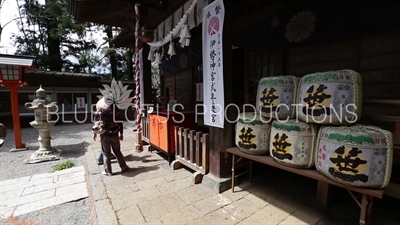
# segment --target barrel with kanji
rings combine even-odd
[[[251,154],[257,155],[268,154],[269,148],[269,142],[271,126],[270,125],[270,121],[266,118],[262,117],[259,113],[240,113],[236,126],[235,142],[238,148],[242,151]]]
[[[337,71],[333,71],[313,73],[303,76],[300,80],[297,98],[298,110],[298,118],[303,121],[311,123],[326,124],[334,124],[338,125],[343,124],[354,124],[361,118],[362,104],[362,80],[360,74],[352,70],[341,70]]]
[[[275,120],[272,124],[271,128],[270,143],[270,155],[279,163],[284,164],[291,167],[302,168],[310,168],[314,166],[314,147],[318,131],[315,124],[309,124],[299,121],[294,120],[283,121]]]
[[[392,133],[375,126],[357,125],[359,124],[347,127],[339,127],[325,126],[320,129],[317,142],[317,150],[315,156],[315,163],[317,170],[326,176],[341,183],[352,186],[375,188],[383,188],[387,186],[390,180],[393,154],[393,148]]]
[[[257,109],[261,114],[262,116],[266,117],[282,119],[292,119],[295,115],[295,97],[297,90],[299,78],[292,76],[277,76],[273,77],[266,77],[262,78],[259,82],[257,94]]]

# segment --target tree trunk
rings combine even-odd
[[[49,28],[47,33],[48,37],[47,45],[48,51],[48,56],[49,63],[48,61],[49,69],[52,71],[61,71],[63,67],[63,61],[61,57],[60,50],[60,39],[58,38],[54,38],[50,36],[50,32],[49,31],[50,29]]]
[[[126,79],[130,80],[134,80],[133,62],[133,54],[132,50],[128,50],[126,56],[127,54],[127,64],[128,78]]]
[[[54,33],[53,31],[58,29],[58,25],[57,18],[52,18],[54,19],[48,19],[46,20],[47,26],[47,44],[48,54],[47,61],[48,59],[47,65],[49,65],[49,69],[53,71],[61,71],[63,67],[63,62],[60,50],[61,46],[61,41],[59,36],[55,37],[50,34]],[[48,3],[46,0],[46,8]]]
[[[109,41],[109,47],[111,50],[109,56],[111,69],[111,73],[113,78],[117,79],[118,74],[117,69],[117,62],[115,54],[115,49],[114,49],[112,44],[111,41],[113,39],[112,28],[111,26],[108,26],[105,30],[107,37]]]

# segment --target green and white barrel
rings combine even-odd
[[[331,127],[325,126],[320,129],[317,142],[317,150],[315,156],[315,164],[318,171],[328,177],[346,185],[373,188],[383,188],[387,186],[390,180],[392,164],[393,150],[392,133],[375,126],[354,125],[349,127]]]
[[[341,70],[337,71],[333,71],[314,73],[303,76],[300,80],[297,98],[298,110],[298,116],[300,120],[311,123],[326,124],[351,124],[356,122],[361,117],[362,105],[362,80],[360,74],[351,70]]]
[[[314,148],[317,136],[318,131],[316,125],[297,121],[296,120],[280,121],[277,120],[272,123],[270,141],[270,155],[279,163],[284,164],[291,167],[302,168],[310,168],[314,166]]]
[[[257,110],[265,117],[281,119],[290,119],[294,117],[296,108],[294,104],[296,100],[296,95],[298,86],[299,78],[292,76],[276,76],[274,77],[266,77],[262,78],[259,82],[257,94]]]
[[[267,118],[263,118],[259,113],[241,113],[239,116],[238,121],[236,125],[236,133],[235,142],[239,149],[244,152],[251,154],[258,155],[267,154],[269,150],[269,140],[271,127],[269,121],[267,121]]]

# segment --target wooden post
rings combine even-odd
[[[145,105],[150,104],[152,103],[151,98],[152,81],[151,76],[152,76],[151,67],[151,61],[147,60],[147,59],[150,49],[149,45],[145,44],[141,44],[143,51],[142,49],[143,65],[143,77],[142,75],[143,83],[143,87],[140,87],[143,94],[143,101]],[[136,145],[136,151],[138,151],[140,147],[143,151],[143,143],[142,136],[146,137],[145,138],[145,139],[150,139],[150,136],[149,131],[147,126],[143,127],[142,125],[142,132],[147,132],[145,133],[140,135],[140,139],[138,139],[138,144],[139,142],[141,146]],[[147,107],[143,106],[142,110],[146,110],[147,112]],[[145,121],[144,125],[147,125],[148,121]],[[149,140],[147,141],[150,142]]]
[[[327,206],[329,204],[330,190],[330,184],[326,183],[327,182],[318,181],[317,192],[317,201],[324,206]]]
[[[174,133],[175,148],[175,155],[179,156],[179,127],[177,126],[174,127],[175,135]]]
[[[209,135],[207,134],[203,134],[202,137],[202,154],[201,158],[202,160],[201,164],[205,171],[208,171],[209,169],[209,159],[208,155],[207,155],[209,151],[208,152]]]
[[[183,146],[184,159],[186,159],[187,161],[188,157],[188,130],[187,128],[183,128],[183,135],[182,135],[184,139],[184,143],[183,141],[184,147]]]
[[[22,143],[21,131],[20,120],[19,112],[18,91],[18,86],[16,85],[11,85],[10,87],[11,101],[13,120],[13,126],[15,142],[15,149],[10,150],[13,151],[26,150],[26,148],[25,143]]]
[[[194,153],[198,150],[193,147],[195,147],[194,142],[195,141],[194,138],[194,132],[195,132],[194,130],[190,130],[189,133],[189,158],[191,163],[194,163]]]
[[[201,132],[196,132],[196,137],[195,135],[196,143],[195,141],[196,151],[196,165],[200,167],[202,166],[204,167],[201,160],[201,156],[200,151],[206,151],[206,149],[202,149],[200,148],[202,140],[200,134],[201,136]]]
[[[147,60],[150,49],[150,46],[146,44],[143,44],[143,53],[142,51],[143,57],[143,86],[141,91],[143,92],[144,98],[144,103],[147,104],[151,104],[152,102],[152,80],[151,61],[149,60]],[[145,110],[147,110],[146,108],[145,106]]]
[[[224,129],[214,127],[210,127],[209,137],[210,135],[210,152],[209,156],[210,160],[210,173],[218,178],[230,178],[231,163],[230,156],[226,151],[227,148],[232,147],[234,134],[234,124],[230,123],[225,120]],[[232,5],[232,1],[224,0],[225,14],[223,32],[223,69],[224,73],[223,77],[224,85],[224,96],[225,106],[232,103]],[[236,117],[232,106],[226,112],[227,116],[232,120]]]
[[[184,136],[183,138],[183,128],[181,127],[179,127],[179,154],[181,155],[179,155],[182,159],[184,156],[184,152],[183,154],[184,149],[183,142],[184,138],[183,140]]]

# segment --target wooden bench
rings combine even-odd
[[[394,167],[400,167],[400,115],[394,116],[384,115],[384,112],[374,114],[368,111],[364,111],[361,119],[362,123],[367,124],[371,124],[376,125],[381,127],[382,123],[389,127],[382,127],[391,131],[393,136],[393,159],[392,180],[386,188],[384,194],[388,196],[400,199],[400,173],[394,170]],[[400,99],[386,99],[364,98],[363,103],[364,107],[367,106],[378,107],[382,106],[394,108],[395,109],[400,107]]]
[[[316,170],[312,169],[299,169],[290,167],[277,163],[272,157],[264,155],[253,155],[242,152],[236,147],[233,147],[226,150],[232,154],[232,192],[234,192],[235,182],[235,167],[236,163],[235,156],[239,156],[241,158],[245,158],[250,160],[250,183],[252,180],[252,161],[254,161],[271,166],[287,171],[303,176],[313,179],[318,181],[317,196],[318,201],[325,206],[327,205],[329,188],[330,185],[334,185],[346,189],[357,204],[360,208],[360,224],[369,224],[370,222],[371,213],[374,197],[382,199],[384,191],[379,189],[370,189],[354,187],[345,185],[337,182],[326,177],[320,173]],[[354,192],[361,194],[361,201],[355,196]]]

